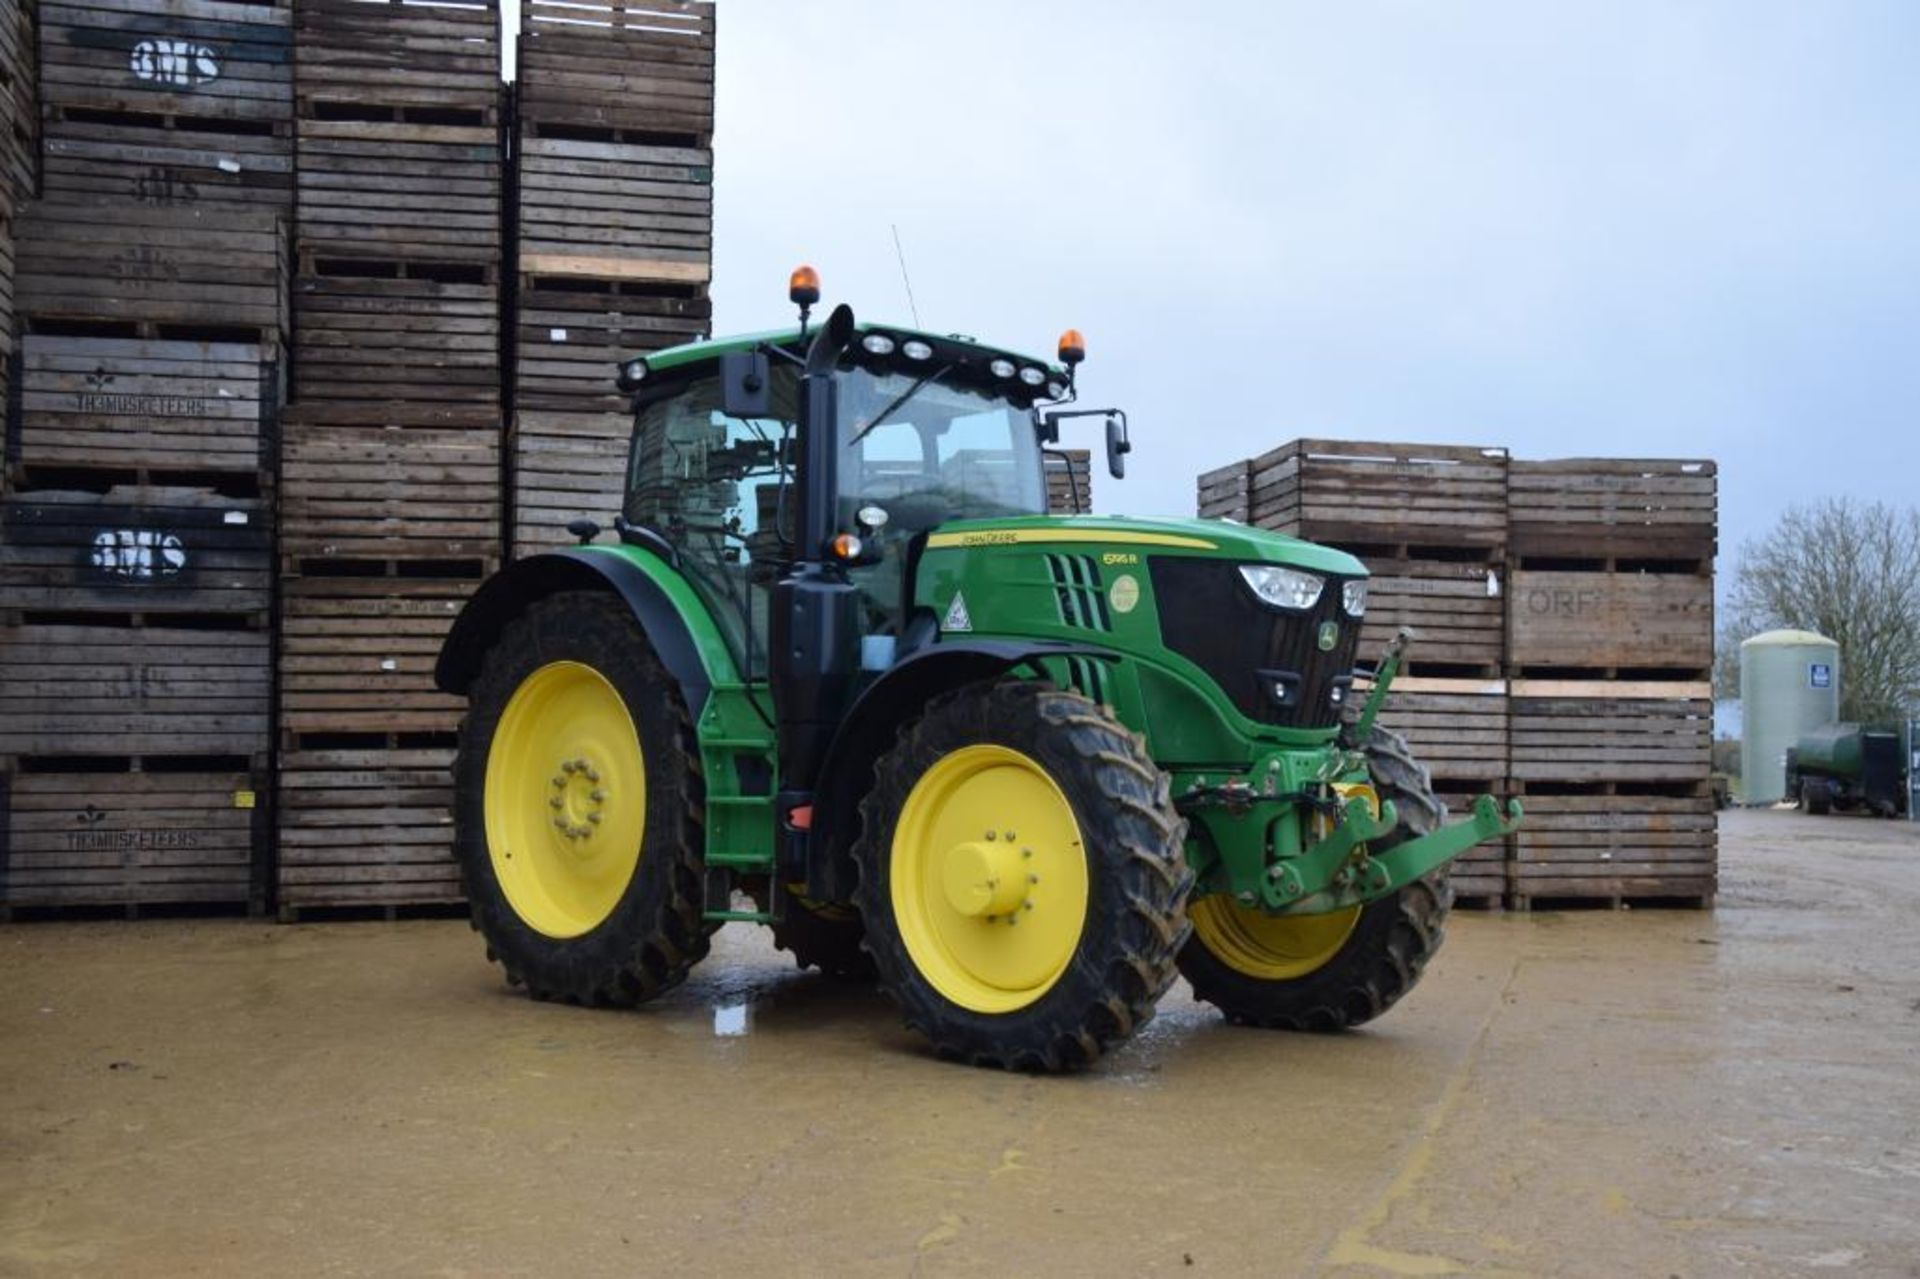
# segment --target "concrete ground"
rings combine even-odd
[[[1345,1274],[1778,1275],[1822,1270],[1920,1276],[1920,832],[1905,824],[1760,812],[1727,815],[1718,911],[1456,916],[1447,947],[1410,1000],[1363,1033],[1309,1038],[1229,1028],[1177,987],[1143,1036],[1091,1075],[1056,1080],[991,1073],[932,1061],[876,994],[797,974],[754,932],[731,927],[689,985],[644,1012],[607,1013],[536,1004],[506,991],[463,922],[283,926],[235,921],[14,926],[0,933],[0,1274]]]

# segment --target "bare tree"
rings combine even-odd
[[[1736,642],[1768,628],[1791,627],[1816,631],[1836,641],[1840,650],[1842,719],[1866,721],[1898,719],[1912,713],[1920,701],[1920,511],[1838,498],[1788,509],[1769,534],[1742,547],[1729,603],[1727,637]]]

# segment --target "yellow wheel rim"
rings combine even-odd
[[[1360,917],[1361,907],[1315,916],[1270,916],[1257,908],[1245,907],[1226,895],[1214,895],[1190,903],[1188,912],[1196,937],[1211,954],[1235,971],[1260,980],[1290,980],[1300,978],[1324,966],[1336,955],[1352,933]]]
[[[896,825],[890,853],[891,906],[906,949],[917,970],[945,998],[970,1011],[991,1014],[1012,1012],[1036,1002],[1057,982],[1075,956],[1084,929],[1089,891],[1087,859],[1078,822],[1063,792],[1039,763],[1017,751],[994,744],[959,748],[936,761],[913,786]]]
[[[646,808],[645,764],[637,730],[620,694],[601,673],[579,662],[557,661],[534,670],[513,693],[496,728],[488,755],[484,794],[485,827],[493,871],[510,905],[523,922],[550,938],[582,936],[605,921],[623,897],[641,857]]]

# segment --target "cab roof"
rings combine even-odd
[[[724,354],[751,350],[763,344],[798,349],[823,326],[817,322],[803,332],[798,326],[709,339],[683,344],[647,354],[642,358],[649,373],[658,373],[714,359]],[[872,333],[883,333],[898,342],[913,338],[922,339],[939,348],[959,344],[978,351],[983,360],[1003,355],[1019,364],[1041,367],[1052,378],[1064,378],[1068,371],[1060,364],[1006,348],[990,346],[964,334],[941,334],[911,326],[857,320],[854,329],[856,347],[859,337]]]

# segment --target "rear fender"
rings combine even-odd
[[[688,581],[651,552],[632,547],[603,545],[562,549],[517,560],[485,582],[461,612],[443,645],[435,670],[436,685],[445,692],[465,696],[479,672],[485,657],[506,625],[539,600],[566,591],[605,590],[620,594],[681,691],[690,714],[697,723],[716,681],[733,679],[731,654]]]
[[[896,742],[901,728],[935,697],[962,686],[996,679],[1023,665],[1030,665],[1037,677],[1043,677],[1038,659],[1066,656],[1117,657],[1110,650],[1075,644],[982,639],[944,641],[918,650],[885,671],[861,692],[844,718],[824,758],[814,796],[807,873],[808,896],[818,900],[843,901],[851,896],[854,878],[851,850],[860,830],[859,804],[872,785],[875,762]]]

